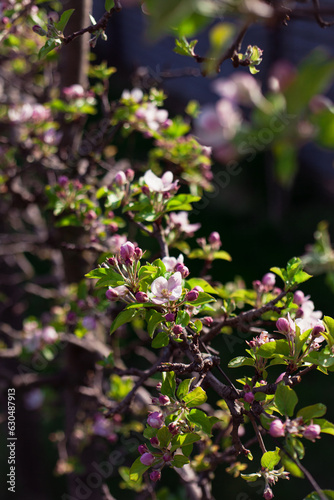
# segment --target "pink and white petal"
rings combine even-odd
[[[172,292],[169,298],[169,300],[173,301],[177,300],[181,297],[182,293],[182,286],[177,286]]]
[[[168,287],[168,283],[166,279],[163,277],[159,277],[153,281],[151,286],[151,290],[153,293],[154,294],[158,296],[161,296],[162,290],[167,288]]]
[[[145,173],[144,178],[144,180],[147,185],[151,191],[157,192],[161,191],[163,187],[163,183],[161,179],[154,174],[151,170],[149,170]]]
[[[162,261],[165,265],[166,269],[166,271],[173,271],[177,263],[177,261],[175,257],[164,257],[162,260]]]
[[[155,297],[151,299],[151,302],[155,304],[160,305],[168,302],[170,300],[166,298],[161,298]]]
[[[173,181],[173,173],[170,171],[166,171],[163,175],[161,179],[164,188],[170,185]]]
[[[177,287],[179,287],[182,283],[182,276],[180,272],[176,272],[169,278],[168,283],[168,291],[172,291]]]

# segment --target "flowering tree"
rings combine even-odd
[[[192,216],[207,205],[207,194],[213,191],[212,157],[226,165],[225,174],[233,175],[241,158],[249,159],[265,148],[273,153],[277,181],[285,188],[291,187],[296,171],[297,147],[311,138],[327,148],[333,141],[333,103],[323,95],[334,74],[334,64],[324,53],[311,56],[297,69],[283,62],[272,67],[266,93],[254,77],[262,60],[262,49],[250,45],[242,52],[242,40],[251,23],[286,22],[291,9],[280,2],[245,1],[231,2],[147,1],[142,10],[149,16],[152,35],[177,27],[176,52],[196,60],[204,76],[218,71],[225,60],[249,69],[251,74],[235,72],[228,78],[214,80],[214,91],[221,97],[215,106],[200,108],[194,101],[187,105],[185,115],[172,117],[164,107],[165,94],[157,88],[123,90],[116,101],[108,99],[109,83],[117,70],[104,63],[89,66],[90,85],[86,88],[78,80],[58,88],[58,58],[74,40],[89,32],[93,47],[100,36],[103,40],[109,19],[121,10],[120,2],[106,0],[103,18],[65,36],[64,31],[75,12],[54,2],[42,7],[39,1],[1,2],[2,18],[3,100],[1,106],[2,129],[1,136],[4,247],[2,255],[9,278],[5,286],[1,346],[3,388],[16,389],[18,401],[27,409],[51,408],[59,388],[64,406],[63,429],[49,436],[59,451],[54,473],[68,476],[68,486],[61,499],[112,499],[120,487],[131,491],[132,498],[176,498],[211,499],[215,476],[222,470],[257,487],[266,500],[274,497],[274,486],[279,480],[304,477],[311,484],[309,499],[333,499],[334,491],[323,490],[302,463],[306,445],[334,432],[334,424],[325,418],[326,406],[313,395],[306,406],[298,404],[298,389],[317,371],[329,376],[334,369],[334,319],[316,310],[313,302],[300,288],[322,265],[333,262],[333,252],[324,225],[315,244],[305,256],[290,259],[285,268],[273,267],[249,287],[240,279],[225,285],[214,269],[218,261],[231,261],[217,230],[208,234]],[[200,28],[228,11],[243,25],[220,22],[209,28],[210,49],[203,57],[195,52],[196,40],[190,40]],[[224,363],[215,341],[225,336],[244,345],[244,353]],[[177,497],[163,485],[170,469],[182,486]],[[316,1],[310,13],[321,26],[328,26]],[[13,466],[6,490],[14,492],[17,488]],[[131,141],[146,142],[145,154],[139,146],[131,153]],[[35,310],[32,297],[38,297],[39,316],[30,314]],[[20,286],[15,294],[11,287],[18,274]],[[306,91],[304,83],[310,73],[314,79]],[[234,380],[233,369],[242,369],[243,375]],[[21,431],[8,419],[9,432]],[[31,302],[21,306],[24,296]],[[203,262],[201,271],[195,260]]]

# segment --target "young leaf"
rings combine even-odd
[[[151,345],[152,345],[153,348],[159,348],[167,346],[169,343],[169,334],[164,331],[160,331],[152,341]]]
[[[280,460],[280,448],[276,447],[276,451],[269,451],[263,454],[261,460],[261,466],[269,470],[273,470]]]
[[[161,394],[162,394],[174,399],[175,397],[175,391],[176,387],[175,374],[172,370],[171,372],[163,372],[162,376],[163,380],[161,388]]]
[[[136,309],[126,309],[119,313],[113,322],[111,326],[110,334],[111,332],[111,334],[115,332],[118,328],[124,324],[129,322],[138,314],[138,310]]]
[[[114,6],[114,0],[105,0],[105,9],[108,13]]]
[[[147,330],[151,338],[152,338],[156,328],[162,321],[163,315],[160,313],[156,311],[153,311],[150,313],[150,317],[148,321],[148,327],[147,325],[148,330]]]
[[[192,409],[186,417],[188,421],[196,425],[202,429],[206,434],[211,435],[212,426],[216,423],[219,419],[215,417],[211,417],[207,416],[204,412],[198,409]]]
[[[200,387],[196,387],[195,389],[185,396],[184,396],[183,400],[187,405],[190,408],[201,405],[202,404],[207,400],[207,396],[204,390]]]
[[[177,454],[179,455],[174,455],[174,459],[171,464],[173,466],[178,468],[182,468],[184,465],[189,463],[189,459],[183,455]]]
[[[188,394],[190,385],[193,379],[184,379],[179,385],[177,391],[177,398],[180,400],[182,400],[184,396]]]
[[[62,13],[60,20],[54,24],[57,30],[61,32],[63,32],[67,24],[75,9],[68,9]]]
[[[172,443],[171,452],[172,452],[179,448],[184,448],[182,447],[187,446],[196,442],[200,440],[201,438],[199,434],[193,433],[188,433],[186,434],[180,434],[174,437],[172,440],[171,445]]]
[[[286,471],[290,472],[293,476],[301,478],[304,478],[304,474],[302,471],[294,461],[286,454],[281,451],[281,460],[282,464],[286,470]]]
[[[163,426],[162,428],[158,430],[156,435],[159,440],[161,449],[162,448],[164,448],[168,446],[173,436],[172,435],[166,426]]]
[[[334,436],[334,424],[330,422],[325,419],[315,419],[314,418],[313,423],[319,425],[321,429],[321,432],[324,433],[330,434]]]
[[[231,368],[236,368],[242,366],[254,366],[255,362],[255,360],[254,359],[243,356],[239,356],[235,358],[234,358],[228,363],[228,367]]]
[[[283,415],[292,416],[296,405],[298,401],[298,397],[294,390],[287,386],[282,383],[280,383],[277,388],[275,395],[275,403],[278,409]]]
[[[130,469],[130,480],[134,481],[138,481],[140,479],[144,472],[149,469],[149,466],[146,466],[140,462],[140,457],[138,457],[132,465]]]
[[[323,404],[319,403],[312,405],[308,406],[301,409],[297,412],[297,417],[302,417],[305,422],[318,417],[324,416],[328,408]]]

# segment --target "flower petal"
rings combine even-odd
[[[168,283],[168,291],[172,292],[175,288],[181,286],[182,282],[182,276],[180,272],[176,272],[169,278]]]
[[[168,283],[166,279],[163,277],[159,277],[152,282],[151,289],[154,295],[159,296],[161,296],[161,293],[163,289],[168,287]]]
[[[174,288],[169,298],[169,300],[174,301],[179,299],[182,294],[182,286],[176,286],[178,287]]]
[[[160,192],[163,188],[163,184],[162,180],[158,177],[150,170],[149,170],[145,173],[144,178],[144,180],[147,185],[151,191],[158,192]]]

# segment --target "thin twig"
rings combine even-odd
[[[314,16],[317,22],[322,28],[329,27],[334,25],[334,21],[330,22],[324,21],[322,17],[321,18],[320,9],[319,0],[312,0],[314,8]]]

